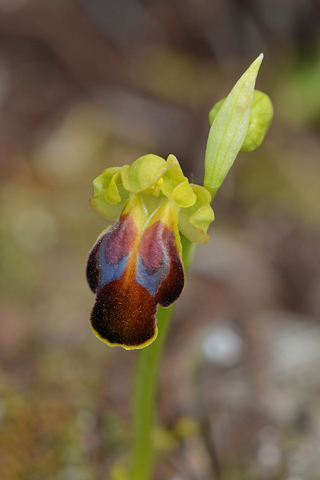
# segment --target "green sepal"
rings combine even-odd
[[[207,145],[205,159],[205,172],[204,185],[210,192],[213,198],[220,187],[242,146],[248,130],[249,122],[253,99],[253,95],[256,78],[263,58],[262,53],[251,65],[238,81],[229,94],[215,117],[210,129]]]
[[[188,238],[192,242],[202,244],[208,242],[209,238],[207,231],[210,224],[214,219],[214,213],[210,205],[211,200],[211,196],[208,190],[202,186],[191,184],[193,191],[196,196],[196,200],[194,204],[188,208],[181,208],[179,216],[179,224],[178,222],[179,229],[184,236]]]
[[[162,158],[156,155],[149,154],[139,158],[130,165],[124,165],[121,170],[121,176],[123,187],[128,191],[138,193],[146,190],[158,181],[166,171],[168,168],[167,162]]]
[[[118,219],[123,209],[125,203],[129,196],[129,194],[120,183],[121,179],[120,173],[121,171],[121,167],[112,167],[107,169],[100,175],[94,179],[93,183],[94,191],[94,195],[90,200],[91,207],[101,216],[113,222]]]

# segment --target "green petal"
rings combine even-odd
[[[106,188],[105,197],[108,203],[115,204],[121,202],[121,197],[119,193],[118,186],[120,184],[121,180],[121,175],[120,171],[113,175],[112,177],[109,185],[107,189]]]
[[[180,169],[181,175],[183,175],[183,173],[178,160],[177,159],[175,155],[171,154],[170,154],[167,159],[167,164],[170,165],[177,165]]]
[[[175,202],[178,206],[183,207],[188,207],[194,204],[196,200],[196,197],[191,187],[187,178],[183,174],[182,170],[178,161],[173,154],[169,155],[167,160],[168,168],[163,177],[163,183],[161,186],[161,192],[167,197]]]
[[[161,191],[167,198],[172,199],[173,199],[173,193],[175,189],[185,178],[182,173],[180,166],[175,164],[171,164],[163,176],[163,182],[161,186]]]
[[[152,154],[148,154],[137,159],[131,166],[127,165],[122,166],[121,177],[123,186],[127,191],[138,193],[143,191],[149,188],[158,181],[168,168],[167,162],[162,158]]]
[[[122,167],[112,167],[107,169],[93,181],[94,195],[90,200],[91,207],[101,216],[111,221],[115,221],[120,215],[125,202],[129,195],[119,183],[121,180],[120,172]]]
[[[196,195],[193,190],[189,183],[188,179],[186,177],[182,177],[184,178],[182,182],[173,190],[173,200],[181,207],[189,207],[193,205],[196,201]]]
[[[188,208],[181,208],[179,216],[179,229],[183,235],[184,235],[191,241],[195,243],[206,243],[209,239],[209,235],[206,233],[210,224],[214,219],[214,213],[210,205],[211,200],[211,196],[209,192],[206,188],[197,185],[191,184],[191,186],[196,196],[196,202]]]

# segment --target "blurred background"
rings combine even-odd
[[[197,248],[195,261],[177,308],[161,368],[159,396],[159,427],[155,435],[159,461],[154,480],[318,480],[320,476],[320,139],[320,8],[317,0],[54,0],[0,0],[0,320],[0,479],[5,480],[98,480],[109,477],[110,466],[127,460],[130,444],[130,396],[137,353],[107,347],[95,338],[88,323],[93,299],[84,275],[87,254],[106,222],[88,207],[92,180],[107,167],[132,162],[144,153],[175,154],[191,181],[202,183],[205,146],[209,128],[207,114],[215,102],[226,96],[236,81],[261,51],[265,56],[256,87],[271,96],[275,110],[274,122],[261,148],[251,154],[241,154],[213,203],[216,219],[211,228],[211,243]]]

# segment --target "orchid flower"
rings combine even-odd
[[[209,118],[211,125],[206,149],[204,186],[190,184],[174,155],[169,155],[167,160],[152,154],[143,156],[129,165],[108,168],[93,181],[94,195],[89,202],[95,211],[113,224],[103,231],[90,252],[87,264],[87,280],[96,297],[91,316],[91,325],[96,336],[111,346],[121,346],[127,350],[145,347],[154,341],[158,332],[155,315],[158,306],[167,307],[177,300],[184,286],[184,271],[182,257],[181,234],[193,243],[206,243],[209,239],[207,232],[209,225],[214,219],[214,213],[210,205],[240,150],[251,151],[259,146],[270,125],[273,113],[272,103],[266,94],[254,90],[257,74],[263,57],[262,53],[244,73],[226,98],[217,103],[210,112]]]
[[[260,145],[270,125],[273,114],[272,103],[266,94],[254,90],[257,75],[263,58],[261,53],[242,75],[226,98],[215,104],[209,115],[210,128],[205,155],[205,165],[204,186],[191,184],[184,175],[176,158],[171,154],[166,160],[155,155],[145,155],[129,165],[109,168],[94,180],[94,196],[89,200],[94,210],[113,224],[103,231],[90,252],[87,264],[87,280],[96,297],[91,316],[91,325],[96,336],[109,345],[122,347],[128,350],[142,348],[152,343],[148,349],[140,352],[136,369],[135,384],[133,395],[133,433],[134,445],[130,468],[115,464],[110,476],[111,480],[151,480],[154,464],[153,432],[159,361],[165,342],[173,310],[171,306],[181,294],[184,284],[184,271],[190,266],[192,243],[206,243],[209,239],[207,232],[209,225],[214,219],[214,213],[210,205],[240,151],[252,151]],[[159,335],[155,343],[158,332],[155,313],[159,322]]]
[[[113,167],[107,169],[93,181],[94,195],[90,202],[94,210],[108,220],[115,223],[104,231],[98,238],[89,255],[87,266],[87,280],[96,297],[91,316],[91,325],[97,337],[111,346],[121,346],[126,349],[133,349],[145,347],[154,341],[158,332],[155,316],[158,304],[166,308],[177,300],[184,286],[184,274],[180,233],[195,243],[206,243],[209,239],[207,232],[209,225],[214,219],[214,214],[210,205],[211,195],[205,187],[191,184],[184,175],[178,161],[174,155],[169,155],[167,160],[155,155],[150,154],[137,159],[131,166]]]

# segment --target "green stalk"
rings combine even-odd
[[[156,340],[149,346],[140,351],[136,371],[133,399],[133,432],[134,438],[133,461],[130,480],[150,480],[152,476],[154,461],[153,430],[155,419],[159,364],[169,329],[170,323],[174,309],[174,305],[168,308],[159,307],[157,313],[158,335]],[[183,263],[186,271],[191,261],[193,248],[193,244],[181,235],[181,239],[183,252]]]
[[[159,307],[157,317],[159,328],[158,338],[148,347],[140,351],[136,371],[133,402],[133,416],[134,438],[133,463],[130,480],[149,480],[153,471],[154,457],[153,439],[152,436],[155,413],[158,378],[158,374],[160,358],[167,335],[173,310],[173,307],[165,308]]]

